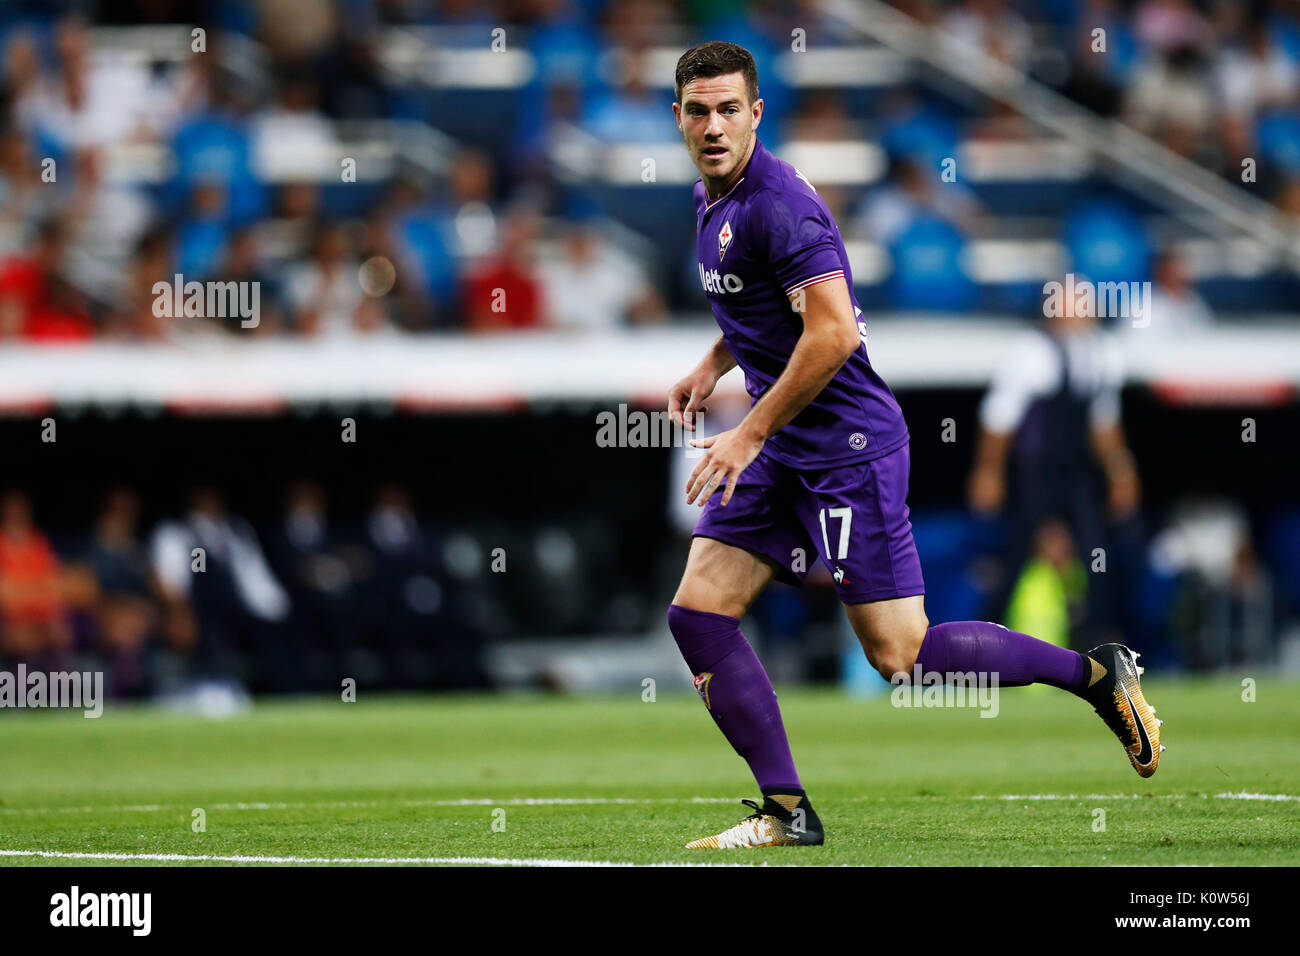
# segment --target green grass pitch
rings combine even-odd
[[[550,696],[390,697],[361,695],[356,704],[324,699],[258,702],[248,715],[213,721],[140,707],[110,706],[98,721],[74,713],[4,712],[0,723],[0,865],[149,865],[148,855],[250,859],[248,863],[418,860],[765,863],[772,864],[1101,864],[1300,864],[1300,699],[1297,685],[1264,681],[1249,704],[1235,682],[1149,682],[1144,686],[1165,722],[1166,751],[1158,775],[1146,782],[1132,772],[1119,744],[1085,703],[1049,689],[1004,691],[997,719],[982,719],[974,709],[897,709],[886,696],[858,701],[832,691],[783,690],[780,696],[800,771],[827,829],[827,846],[723,852],[685,851],[683,843],[733,824],[747,811],[734,800],[757,795],[748,773],[690,692],[643,703],[639,686],[622,696],[578,699]],[[207,829],[195,833],[193,811],[202,808]],[[1276,799],[1248,799],[1224,794],[1268,794]],[[13,855],[13,851],[40,851],[58,856]],[[118,854],[124,859],[98,859],[81,854]]]

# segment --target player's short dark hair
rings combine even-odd
[[[753,57],[748,50],[736,44],[723,41],[711,41],[687,50],[679,59],[675,73],[675,94],[680,104],[685,85],[693,80],[739,73],[743,75],[751,105],[759,98],[758,77],[756,65]]]

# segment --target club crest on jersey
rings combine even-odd
[[[727,250],[731,244],[734,236],[729,220],[724,223],[719,232],[718,236],[719,258],[720,262],[724,257]]]
[[[693,682],[694,686],[701,699],[705,704],[707,708],[711,710],[711,704],[709,698],[709,683],[713,675],[711,672],[704,672],[693,677]]]

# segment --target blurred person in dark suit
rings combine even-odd
[[[1068,527],[1085,568],[1096,564],[1095,548],[1109,548],[1111,522],[1125,522],[1135,516],[1141,495],[1138,474],[1122,431],[1120,393],[1123,373],[1116,343],[1098,328],[1095,312],[1082,298],[1065,296],[1059,314],[1048,317],[1044,326],[1024,335],[998,370],[980,408],[980,432],[968,492],[974,510],[990,515],[1006,510],[1009,538],[1004,556],[1007,577],[995,596],[996,614],[1001,612],[1031,552],[1036,533],[1046,518],[1059,515]],[[1106,584],[1116,569],[1110,574],[1090,573],[1083,630],[1094,644],[1116,626],[1113,596]],[[1076,644],[1084,635],[1071,635]]]
[[[409,490],[398,484],[385,484],[376,491],[373,506],[365,522],[363,540],[371,558],[368,576],[357,585],[362,599],[362,626],[371,643],[388,654],[391,671],[386,682],[389,686],[448,689],[486,686],[481,660],[481,639],[464,604],[465,597],[442,563],[440,538],[417,520]]]
[[[295,634],[294,644],[308,649],[307,680],[314,688],[337,687],[340,672],[348,673],[344,661],[357,639],[354,573],[346,543],[329,518],[325,490],[315,481],[297,480],[287,489],[284,512],[267,535],[267,548],[271,566],[289,594],[292,610],[287,625]]]
[[[186,518],[162,522],[154,532],[151,544],[153,566],[171,613],[182,616],[186,608],[192,609],[195,631],[194,675],[203,678],[242,678],[256,690],[297,690],[302,684],[302,656],[284,625],[290,611],[289,597],[271,571],[257,537],[248,521],[228,513],[222,493],[208,485],[193,489]]]
[[[159,624],[159,605],[147,548],[138,533],[139,499],[132,489],[120,485],[109,490],[104,496],[91,538],[77,565],[88,573],[90,589],[88,606],[94,623],[96,651],[103,657],[107,672],[106,687],[111,697],[131,697],[145,695],[150,689],[151,677],[148,666],[149,641]]]

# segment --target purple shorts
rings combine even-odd
[[[812,470],[794,470],[761,453],[740,477],[735,494],[727,506],[721,506],[721,489],[712,494],[692,534],[711,538],[767,558],[776,564],[778,580],[801,586],[816,552],[831,572],[842,603],[860,603],[924,594],[924,584],[906,502],[910,465],[910,447],[906,443],[893,452],[866,463]]]

